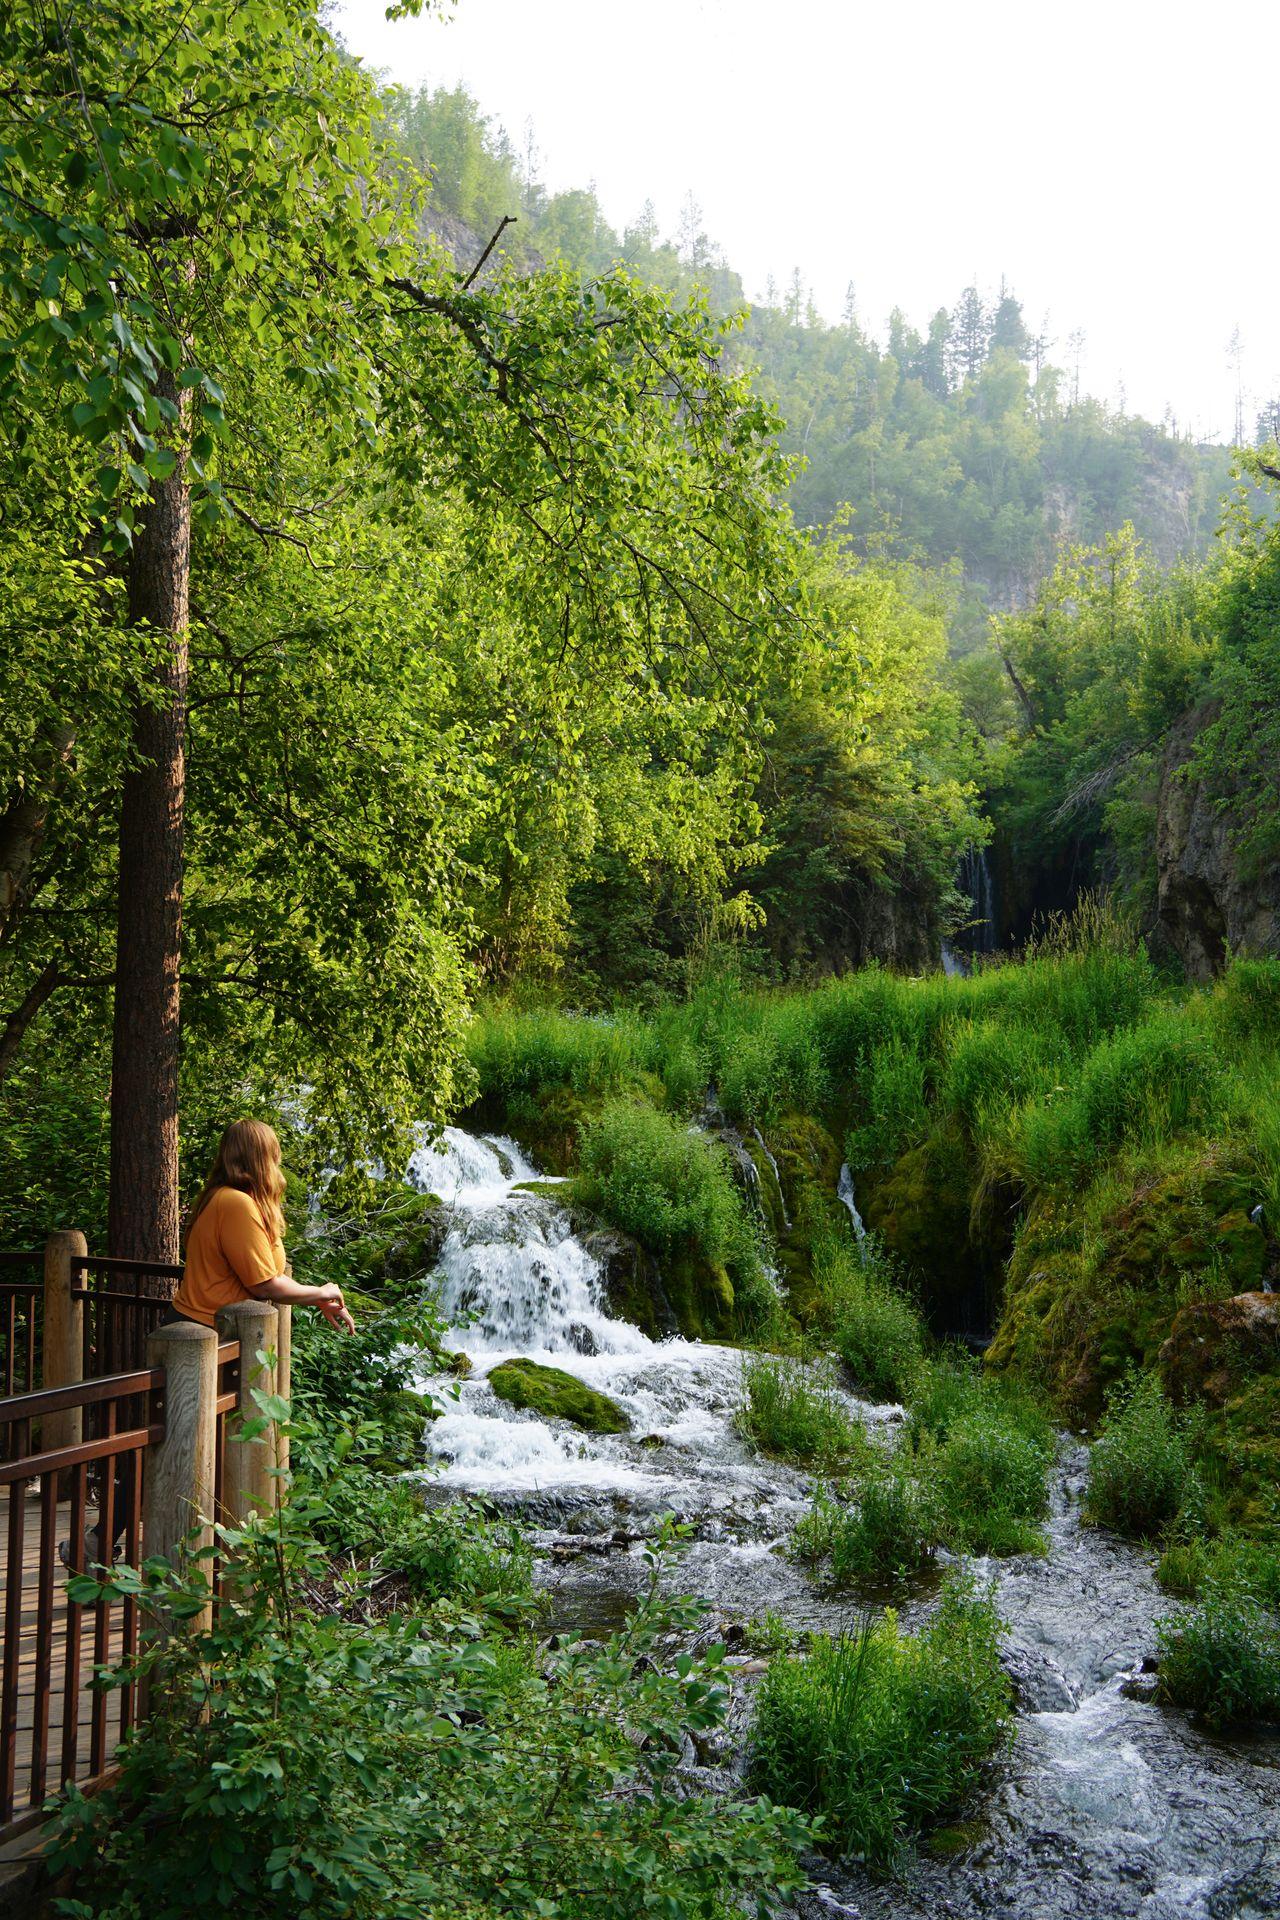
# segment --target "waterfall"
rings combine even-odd
[[[855,1235],[860,1247],[864,1245],[867,1237],[865,1225],[856,1204],[854,1183],[850,1165],[846,1162],[841,1166],[837,1191],[837,1197],[849,1211]]]
[[[599,1264],[572,1231],[567,1211],[549,1195],[522,1190],[522,1183],[540,1178],[514,1142],[501,1138],[483,1141],[449,1127],[439,1141],[416,1151],[409,1166],[412,1183],[439,1195],[452,1214],[438,1263],[441,1312],[451,1330],[451,1341],[475,1354],[631,1352],[652,1344],[635,1327],[612,1318],[604,1307]]]
[[[994,881],[986,849],[970,845],[962,856],[958,877],[959,889],[972,900],[972,924],[965,929],[959,943],[972,954],[989,954],[995,951],[997,943],[997,904]]]

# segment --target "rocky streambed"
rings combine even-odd
[[[454,1130],[414,1158],[413,1177],[444,1200],[451,1219],[440,1259],[443,1309],[455,1325],[451,1343],[471,1357],[471,1375],[423,1381],[446,1408],[429,1430],[433,1496],[470,1492],[521,1518],[530,1531],[553,1626],[611,1631],[649,1578],[642,1542],[657,1513],[676,1512],[692,1537],[665,1577],[711,1607],[714,1632],[733,1643],[744,1624],[773,1614],[788,1632],[838,1631],[857,1610],[814,1587],[783,1549],[813,1490],[809,1475],[758,1457],[733,1429],[743,1362],[734,1349],[675,1338],[657,1341],[606,1309],[600,1264],[550,1187],[509,1140],[484,1141]],[[1055,1477],[1047,1554],[972,1564],[997,1590],[1019,1707],[1014,1742],[966,1822],[924,1842],[900,1881],[876,1882],[856,1867],[812,1861],[813,1886],[794,1910],[806,1920],[843,1914],[885,1920],[992,1915],[1028,1920],[1251,1920],[1280,1913],[1280,1742],[1217,1742],[1150,1698],[1155,1619],[1169,1608],[1139,1550],[1079,1523],[1085,1451],[1064,1439]],[[488,1381],[496,1366],[517,1357],[556,1368],[609,1397],[628,1417],[625,1433],[590,1433],[499,1397]],[[763,1658],[742,1640],[730,1653],[738,1685],[729,1733],[719,1749],[689,1754],[690,1777],[724,1790],[741,1782],[750,1738],[750,1695]],[[890,1438],[903,1413],[847,1396],[871,1433]],[[925,1590],[901,1608],[908,1623],[932,1604]]]

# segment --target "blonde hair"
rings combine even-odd
[[[188,1231],[218,1190],[229,1187],[250,1194],[260,1209],[265,1227],[276,1239],[282,1239],[285,1225],[282,1209],[285,1187],[279,1139],[273,1128],[260,1121],[248,1119],[231,1122],[222,1136],[216,1160],[188,1218]]]

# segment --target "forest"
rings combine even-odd
[[[289,1499],[230,1542],[247,1570],[205,1633],[154,1646],[155,1704],[106,1791],[61,1804],[43,1912],[113,1920],[249,1909],[266,1920],[875,1914],[1155,1913],[1191,1875],[1241,1920],[1280,1898],[1280,1852],[1240,1850],[1274,1825],[1280,1666],[1280,458],[1273,407],[1244,446],[1207,445],[1081,391],[1078,342],[1037,335],[1010,285],[954,291],[930,316],[822,319],[801,275],[752,305],[691,200],[671,237],[648,205],[619,233],[590,189],[556,192],[464,88],[403,88],[367,71],[310,0],[15,0],[0,24],[0,634],[9,721],[0,740],[0,1248],[31,1248],[68,1226],[115,1256],[170,1263],[226,1122],[252,1113],[281,1134],[293,1271],[344,1287],[356,1335],[296,1321]],[[99,1565],[80,1590],[180,1615],[202,1575]],[[1106,1812],[1133,1750],[1153,1777],[1146,1839]],[[1067,1860],[1085,1862],[1078,1906],[1046,1904]],[[1089,1787],[1064,1815],[1054,1781],[1084,1766]],[[1087,1764],[1068,1721],[1098,1724]]]

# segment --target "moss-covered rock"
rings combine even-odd
[[[1137,1176],[1122,1198],[1073,1193],[1040,1197],[1020,1225],[1008,1271],[1003,1309],[987,1359],[992,1367],[1012,1370],[1046,1385],[1068,1416],[1088,1423],[1100,1413],[1107,1389],[1132,1366],[1155,1367],[1181,1307],[1197,1307],[1195,1288],[1220,1299],[1224,1288],[1246,1293],[1256,1289],[1266,1266],[1267,1248],[1263,1230],[1248,1218],[1252,1192],[1250,1175],[1221,1153],[1199,1154],[1148,1179]]]
[[[629,1430],[630,1419],[616,1402],[567,1373],[524,1358],[517,1358],[500,1364],[488,1374],[489,1384],[497,1395],[518,1408],[533,1410],[545,1417],[566,1420],[585,1431],[600,1433],[620,1433]]]
[[[694,1250],[686,1248],[677,1251],[661,1264],[664,1286],[681,1332],[689,1339],[731,1339],[736,1331],[734,1284],[726,1266]]]
[[[888,1169],[865,1171],[858,1179],[859,1205],[866,1225],[917,1277],[922,1305],[935,1333],[984,1332],[990,1325],[993,1301],[998,1297],[1008,1241],[1007,1225],[974,1207],[977,1173],[958,1127],[943,1126],[901,1155]]]
[[[634,1238],[617,1229],[604,1227],[592,1217],[575,1210],[574,1225],[586,1249],[599,1265],[604,1300],[610,1314],[639,1328],[651,1339],[659,1340],[678,1334],[682,1329],[655,1257]]]
[[[810,1255],[811,1236],[821,1225],[848,1227],[848,1216],[836,1195],[843,1156],[836,1140],[827,1128],[811,1116],[790,1112],[768,1122],[763,1146],[756,1142],[760,1166],[770,1174],[766,1191],[777,1192],[777,1218],[772,1227],[777,1265],[791,1311],[803,1325],[812,1321],[816,1303]],[[768,1154],[776,1165],[776,1177],[768,1161]]]
[[[1159,1350],[1159,1368],[1167,1392],[1179,1405],[1198,1400],[1221,1407],[1238,1395],[1245,1383],[1259,1373],[1280,1371],[1280,1296],[1252,1290],[1221,1301],[1202,1302],[1185,1307],[1176,1314],[1169,1335]]]

